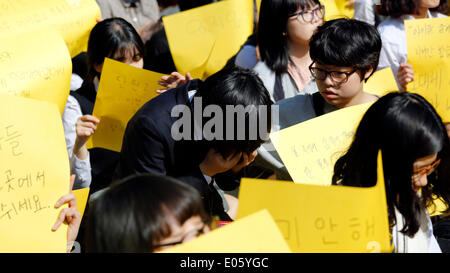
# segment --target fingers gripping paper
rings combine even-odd
[[[411,64],[414,71],[414,81],[409,83],[407,87],[408,91],[418,93],[425,97],[436,109],[444,122],[450,122],[450,93],[448,92],[450,87],[450,18],[447,17],[443,18],[424,19],[414,20],[405,20],[405,27],[407,40],[408,62]]]
[[[116,61],[106,58],[103,66],[102,73],[93,113],[94,116],[100,119],[100,122],[95,133],[90,139],[91,143],[88,143],[88,147],[98,147],[120,152],[122,144],[123,137],[127,123],[140,107],[148,101],[158,95],[155,90],[162,88],[157,81],[164,75],[154,72],[134,67],[127,64]]]
[[[31,31],[42,30],[48,31],[50,29],[58,31],[64,39],[72,57],[83,51],[86,51],[88,38],[90,31],[96,23],[96,19],[101,17],[100,9],[95,0],[41,0],[37,1],[15,0],[2,0],[0,3],[0,37],[5,37]],[[28,44],[28,47],[34,47],[34,44]],[[50,43],[43,43],[47,45]]]
[[[239,204],[237,216],[237,220],[262,209],[267,209],[274,219],[293,252],[391,252],[384,181],[382,167],[381,156],[378,158],[378,180],[377,185],[371,188],[362,188],[339,186],[323,186],[296,184],[288,182],[252,179],[242,179],[239,195]]]
[[[67,243],[67,226],[63,225],[55,232],[50,231],[56,220],[60,210],[54,208],[55,202],[69,190],[70,171],[68,158],[60,115],[55,105],[39,101],[1,94],[0,99],[0,216],[0,252],[65,252]]]
[[[334,164],[341,155],[346,151],[352,140],[357,127],[362,117],[371,104],[370,102],[365,104],[349,107],[306,121],[271,134],[270,138],[293,180],[302,183],[321,185],[331,185],[331,181]]]
[[[57,104],[60,112],[62,115],[70,89],[70,80],[72,68],[70,56],[64,41],[58,33],[54,31],[35,31],[20,34],[8,37],[0,37],[0,93],[4,93],[41,100]]]
[[[267,210],[261,210],[210,232],[191,241],[165,251],[167,253],[291,253],[290,249],[273,219]]]

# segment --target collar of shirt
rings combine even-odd
[[[404,20],[411,20],[416,18],[411,15],[402,15],[400,18]],[[432,18],[432,15],[428,9],[427,11],[427,17],[425,18]]]
[[[99,78],[96,76],[93,81],[94,87],[95,87],[95,91],[98,92],[99,82]]]
[[[189,102],[192,102],[192,100],[197,91],[198,90],[192,90],[188,91],[188,96]]]

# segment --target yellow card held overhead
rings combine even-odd
[[[141,106],[151,99],[157,96],[156,90],[162,88],[157,82],[164,74],[154,72],[134,67],[127,64],[106,58],[103,65],[101,78],[93,112],[93,116],[97,117],[100,121],[96,131],[90,139],[88,143],[88,148],[94,147],[98,147],[115,151],[120,152],[125,129],[128,122]]]
[[[284,164],[293,180],[297,182],[302,183],[321,185],[331,185],[331,181],[334,165],[338,158],[346,151],[352,140],[356,129],[363,115],[372,103],[365,104],[349,107],[306,121],[271,134],[270,138]]]
[[[375,72],[364,85],[364,90],[365,92],[377,95],[381,97],[390,92],[394,91],[398,91],[398,86],[396,82],[395,77],[390,66],[381,70]]]
[[[346,17],[351,18],[353,18],[354,13],[354,9],[346,7],[347,1],[345,0],[322,0],[320,1],[325,8],[325,20],[329,21],[330,20]]]
[[[221,69],[232,56],[236,53],[252,32],[253,24],[253,1],[233,0],[226,0],[203,6],[168,16],[163,17],[163,21],[171,53],[175,63],[177,70],[183,74],[203,64],[205,59],[211,51],[211,47],[214,45],[213,50],[207,64],[205,78]]]
[[[57,105],[62,115],[70,89],[70,82],[72,67],[70,56],[64,41],[56,31],[46,31],[36,31],[23,33],[13,36],[4,37],[0,36],[0,93],[4,93],[41,100],[53,103]]]
[[[54,104],[2,94],[0,98],[0,239],[0,252],[65,252],[67,244],[67,225],[61,225],[55,233],[50,230],[56,221],[60,210],[54,208],[56,201],[69,191],[70,170],[60,113]]]
[[[239,194],[239,204],[237,216],[238,220],[262,209],[267,209],[274,219],[293,252],[391,252],[386,199],[381,159],[379,155],[378,164],[378,180],[377,185],[371,188],[363,188],[340,186],[322,186],[298,184],[289,182],[251,179],[242,178]]]
[[[164,251],[164,253],[291,253],[290,249],[273,219],[267,210],[261,210],[253,213],[236,221],[216,229],[191,241]]]
[[[100,9],[95,0],[48,0],[30,1],[2,0],[0,7],[0,37],[6,37],[32,31],[53,29],[58,31],[65,41],[72,57],[87,49],[87,43],[90,31],[96,23],[96,18],[101,18]],[[35,44],[27,44],[28,47],[34,48]],[[51,44],[48,42],[43,45]]]
[[[408,62],[412,65],[414,72],[414,81],[407,85],[408,91],[418,93],[425,97],[436,109],[444,122],[450,122],[450,93],[448,92],[450,88],[450,17],[443,18],[424,19],[414,20],[405,20],[405,27],[407,40]]]

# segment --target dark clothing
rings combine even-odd
[[[120,156],[120,161],[115,176],[121,178],[134,174],[149,172],[174,177],[192,186],[198,190],[204,202],[205,208],[210,216],[217,215],[224,220],[231,220],[224,211],[222,198],[212,184],[208,185],[199,167],[209,149],[208,142],[191,140],[181,140],[177,141],[172,137],[171,130],[172,126],[179,118],[170,116],[172,110],[176,105],[186,106],[190,109],[192,119],[194,106],[189,100],[188,91],[197,90],[201,80],[192,80],[185,85],[168,91],[151,100],[141,107],[128,123],[125,133]],[[237,187],[236,178],[225,173],[214,177],[215,182],[223,189],[228,185],[228,189]]]
[[[150,70],[156,72],[165,74],[169,74],[177,70],[174,63],[169,46],[167,38],[164,27],[154,34],[152,36],[150,40],[146,42],[145,46],[144,65],[144,69]]]

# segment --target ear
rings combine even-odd
[[[103,64],[103,63],[99,64],[94,64],[93,66],[96,72],[98,72],[100,74],[102,70]]]
[[[372,66],[366,73],[365,72],[364,79],[362,80],[366,81],[372,73],[374,69]]]

